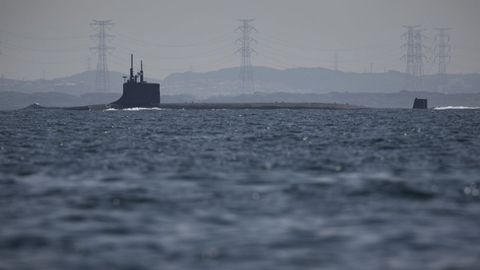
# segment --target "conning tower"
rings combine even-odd
[[[428,105],[427,106],[428,102],[427,99],[423,99],[415,98],[413,106],[413,109],[427,109]]]
[[[134,75],[133,62],[133,53],[131,59],[130,75],[127,81],[124,82],[123,87],[123,93],[121,98],[111,104],[122,108],[141,107],[158,107],[160,104],[160,85],[156,83],[149,83],[144,80],[143,61],[141,61],[141,65],[140,72]]]

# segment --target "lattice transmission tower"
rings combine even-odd
[[[0,71],[1,73],[0,77],[2,80],[4,76],[3,75],[3,70]],[[1,48],[1,47],[0,48],[0,64],[2,59],[1,58],[2,53]],[[0,46],[1,46],[1,41],[0,42]]]
[[[425,45],[424,47],[423,41],[424,37],[422,33],[422,30],[418,29],[416,29],[414,38],[415,42],[415,51],[415,68],[414,75],[418,78],[422,78],[424,74],[424,61],[426,57],[424,53]]]
[[[92,20],[91,26],[98,32],[90,36],[97,42],[97,46],[92,48],[93,50],[97,51],[98,56],[98,60],[97,64],[96,73],[95,90],[104,92],[109,90],[109,76],[107,60],[107,54],[108,50],[113,50],[114,48],[107,45],[108,40],[114,37],[113,35],[107,33],[107,30],[111,29],[114,25],[111,20]]]
[[[447,71],[447,65],[451,60],[451,52],[450,37],[448,31],[452,29],[448,28],[436,28],[438,32],[435,37],[434,58],[434,62],[438,64],[438,74],[446,75]]]
[[[413,26],[404,26],[407,30],[402,36],[404,40],[402,47],[405,51],[403,58],[406,62],[406,73],[410,75],[408,87],[417,90],[421,85],[422,76],[424,75],[424,61],[426,58],[424,51],[425,47],[423,43],[424,36],[421,29],[417,29],[421,26],[415,25]]]
[[[254,92],[254,87],[253,70],[251,62],[252,53],[253,54],[257,52],[251,47],[252,43],[258,42],[252,37],[252,33],[257,31],[254,27],[249,24],[255,19],[240,19],[239,21],[243,24],[237,28],[235,32],[239,32],[241,36],[236,40],[236,44],[240,45],[240,48],[235,53],[241,56],[240,77],[240,87],[243,93],[248,93]]]
[[[420,26],[403,26],[408,30],[402,36],[404,40],[404,44],[402,46],[403,49],[405,49],[405,53],[403,57],[402,58],[406,60],[406,73],[414,77],[415,73],[415,36],[416,28]]]
[[[338,54],[336,51],[334,54],[334,71],[338,71],[339,69],[339,59]]]

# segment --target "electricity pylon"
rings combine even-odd
[[[405,49],[405,53],[402,58],[406,60],[406,73],[410,75],[408,87],[417,90],[421,85],[422,76],[424,75],[424,59],[426,58],[424,52],[425,47],[423,43],[424,36],[421,29],[418,29],[419,25],[414,25],[412,26],[404,26],[407,30],[402,36],[404,40],[404,44],[401,47]]]
[[[97,51],[98,57],[97,67],[96,72],[96,76],[95,87],[97,91],[105,92],[105,91],[109,90],[109,77],[107,61],[107,51],[115,48],[107,46],[107,39],[113,38],[114,36],[107,33],[107,30],[114,26],[111,20],[93,20],[91,26],[98,32],[90,36],[97,41],[97,46],[92,49]]]
[[[336,51],[334,54],[334,70],[337,71],[339,70],[339,59],[338,54]]]
[[[447,31],[451,28],[437,28],[438,33],[435,37],[434,58],[434,62],[438,64],[438,74],[447,74],[447,65],[451,60],[451,52],[450,37]]]
[[[258,42],[251,36],[252,32],[257,32],[257,30],[249,24],[255,19],[240,19],[239,21],[243,24],[235,30],[240,33],[241,37],[236,40],[236,44],[240,45],[240,48],[236,52],[236,54],[239,54],[241,58],[240,75],[240,86],[243,93],[250,93],[254,91],[254,87],[253,72],[252,68],[251,59],[252,54],[257,52],[251,47],[252,43]]]
[[[402,58],[406,60],[406,73],[412,76],[415,76],[415,69],[416,71],[415,64],[416,57],[415,48],[415,35],[416,29],[420,26],[417,25],[413,26],[403,26],[408,30],[402,36],[405,41],[402,47],[406,51]]]
[[[425,46],[423,44],[423,39],[424,37],[422,33],[422,30],[416,28],[414,37],[415,43],[414,49],[415,53],[415,63],[414,76],[419,77],[417,78],[422,78],[424,74],[424,61],[426,58],[424,51]]]

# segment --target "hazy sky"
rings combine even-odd
[[[144,59],[147,77],[162,78],[173,72],[213,70],[217,68],[239,66],[240,56],[233,54],[237,48],[235,41],[239,34],[234,31],[239,25],[238,18],[256,18],[252,24],[258,31],[254,36],[258,42],[253,48],[258,52],[252,59],[252,64],[280,68],[301,67],[319,67],[333,68],[335,51],[338,56],[338,65],[341,70],[361,72],[368,71],[380,72],[391,69],[403,71],[401,36],[404,31],[403,25],[422,25],[426,36],[425,45],[430,47],[434,44],[435,27],[451,27],[452,61],[448,68],[449,72],[456,73],[480,72],[480,0],[235,0],[67,0],[0,0],[0,73],[9,78],[48,78],[64,76],[87,70],[90,57],[90,69],[96,68],[97,56],[90,48],[96,45],[89,35],[95,33],[89,23],[94,19],[111,19],[116,24],[109,32],[115,36],[108,44],[116,48],[108,53],[109,70],[128,72],[130,52]],[[437,69],[434,64],[426,63],[426,73],[434,73]]]

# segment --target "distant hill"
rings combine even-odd
[[[5,78],[0,79],[0,91],[10,91],[27,93],[50,92],[56,92],[79,96],[83,94],[98,92],[95,88],[96,75],[95,71],[88,71],[66,77],[53,79],[49,80],[35,80],[29,81],[5,79]],[[122,93],[123,76],[126,74],[118,72],[109,72],[109,90],[104,93]],[[150,80],[153,82],[159,82],[159,80]]]
[[[255,83],[255,91],[267,93],[279,92],[300,93],[311,93],[322,94],[332,92],[340,92],[361,93],[365,92],[376,93],[392,93],[404,90],[414,91],[408,87],[409,75],[395,71],[380,73],[357,73],[337,71],[321,68],[298,68],[281,70],[263,67],[255,67],[253,71]],[[254,93],[243,93],[239,87],[239,68],[229,68],[216,71],[201,73],[189,72],[173,74],[164,79],[165,91],[169,93],[186,93],[201,97],[206,97],[218,95],[237,95]],[[449,74],[444,77],[437,75],[426,75],[421,82],[421,91],[449,93],[480,93],[480,74]]]
[[[421,91],[413,91],[406,86],[410,76],[404,73],[393,71],[381,73],[357,73],[337,71],[321,68],[298,68],[282,70],[264,67],[254,67],[255,90],[246,94],[239,88],[239,68],[228,68],[207,72],[188,72],[171,74],[163,80],[146,78],[148,81],[160,83],[162,102],[220,101],[224,102],[230,100],[235,102],[256,101],[274,102],[279,101],[301,101],[336,102],[375,107],[410,107],[411,99],[416,95],[428,97],[432,100],[432,104],[478,106],[478,95],[471,94],[480,94],[480,74],[449,74],[444,77],[437,75],[428,75],[423,77]],[[120,96],[122,91],[123,74],[119,72],[109,72],[110,88],[108,92],[96,93],[94,86],[96,72],[90,71],[62,78],[47,80],[24,81],[0,78],[0,109],[20,108],[36,102],[46,106],[69,106],[111,102]]]
[[[162,93],[167,95],[184,94],[193,95],[200,99],[220,95],[229,95],[252,94],[256,92],[272,93],[277,92],[300,93],[311,93],[322,94],[332,92],[344,92],[357,93],[361,92],[380,93],[392,93],[407,90],[414,91],[408,87],[409,76],[404,73],[393,71],[381,73],[357,73],[337,71],[321,68],[296,68],[282,70],[264,67],[254,67],[253,71],[255,83],[255,90],[251,93],[243,93],[239,86],[239,68],[229,68],[208,72],[188,72],[171,74],[163,80],[147,78],[148,81],[160,83]],[[48,80],[23,81],[19,80],[0,79],[0,91],[10,91],[27,93],[44,92],[55,92],[78,95],[95,92],[95,71],[89,71],[67,77]],[[444,78],[438,75],[428,75],[423,78],[420,90],[428,92],[457,93],[480,93],[480,74],[449,74]],[[106,93],[121,93],[124,74],[119,72],[109,72],[110,89]]]

